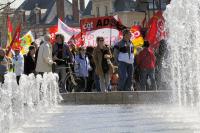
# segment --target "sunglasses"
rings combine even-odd
[[[103,42],[105,40],[101,39],[100,38],[99,42]]]

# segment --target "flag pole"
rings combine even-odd
[[[110,45],[111,47],[112,39],[111,41],[112,37],[112,27],[111,25],[110,32]]]

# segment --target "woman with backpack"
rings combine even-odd
[[[96,74],[99,76],[100,84],[101,93],[102,92],[106,92],[110,90],[110,74],[113,70],[112,64],[110,60],[112,57],[112,55],[109,47],[105,45],[104,40],[104,38],[102,37],[97,37],[96,41],[97,45],[98,46],[94,49],[93,53],[93,57],[96,68],[95,69]]]

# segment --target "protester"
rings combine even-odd
[[[110,60],[112,57],[112,55],[109,47],[105,45],[104,40],[104,38],[102,37],[97,37],[96,41],[97,45],[98,46],[94,49],[93,56],[94,62],[96,67],[95,70],[95,71],[99,78],[100,82],[100,88],[102,92],[108,92],[106,91],[110,90],[110,74],[113,70],[111,61]]]
[[[14,47],[14,51],[15,55],[13,57],[13,62],[12,60],[14,67],[14,72],[16,75],[17,82],[19,85],[19,82],[20,78],[24,71],[24,58],[22,54],[20,52],[21,48],[20,50],[20,47],[16,47],[15,49]]]
[[[52,72],[52,64],[57,64],[53,61],[52,56],[52,46],[50,42],[51,36],[48,34],[44,36],[44,40],[43,44],[39,47],[38,56],[36,67],[36,72],[42,75],[43,75],[44,72]]]
[[[53,59],[56,63],[55,71],[59,76],[59,80],[61,80],[63,86],[59,86],[64,90],[66,90],[65,86],[66,82],[65,84],[66,69],[65,66],[66,68],[66,62],[68,62],[68,63],[73,61],[73,56],[71,52],[70,51],[69,47],[64,42],[64,36],[61,34],[57,34],[55,40],[56,38],[56,42],[53,47]]]
[[[75,57],[75,70],[76,76],[80,78],[82,80],[78,83],[80,84],[79,87],[80,85],[79,91],[86,91],[87,87],[87,81],[89,74],[89,72],[91,69],[90,63],[87,55],[86,54],[86,49],[84,47],[80,47],[79,50],[79,55],[78,53]]]
[[[115,62],[117,62],[118,66],[119,78],[118,90],[121,91],[131,91],[132,83],[133,69],[134,57],[134,53],[133,55],[134,50],[132,42],[130,41],[131,35],[130,31],[128,29],[124,29],[126,30],[123,30],[123,39],[115,46],[114,50],[114,54]]]
[[[92,47],[87,47],[86,50],[86,54],[88,58],[90,63],[91,69],[89,72],[89,74],[87,82],[87,87],[86,91],[89,92],[91,92],[93,88],[97,86],[94,86],[94,80],[95,76],[94,78],[95,74],[95,65],[93,59],[93,54],[94,48]],[[98,88],[100,88],[99,86]]]
[[[40,44],[35,43],[37,42],[32,42],[31,45],[32,46],[36,47],[35,48],[35,62],[37,62],[38,53],[39,51],[39,46],[44,42],[42,41],[41,40]]]
[[[8,71],[8,61],[7,60],[5,51],[2,49],[0,49],[0,83],[4,83],[4,76]]]
[[[150,90],[151,88],[151,90],[155,89],[156,91],[157,87],[155,79],[155,67],[156,59],[153,51],[152,48],[149,47],[149,43],[150,42],[146,41],[144,43],[144,48],[139,54],[137,57],[136,62],[137,60],[137,65],[139,66],[140,70],[140,84],[141,88],[139,89],[143,90],[147,90],[147,82],[148,78],[150,78],[151,84]]]
[[[29,51],[28,54],[24,56],[24,74],[29,75],[31,73],[35,73],[36,62],[35,61],[35,55],[36,49],[34,45],[32,45],[29,47]]]

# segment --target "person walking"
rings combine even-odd
[[[144,48],[139,54],[137,57],[136,61],[138,66],[139,66],[140,72],[140,89],[143,90],[147,90],[147,88],[148,82],[147,84],[148,78],[149,78],[151,82],[150,90],[157,90],[157,84],[156,86],[155,76],[156,58],[152,49],[152,48],[149,47],[149,43],[150,42],[146,41],[145,40],[143,48],[144,46]]]
[[[55,64],[57,64],[53,61],[52,56],[52,46],[50,42],[51,36],[48,34],[44,36],[44,40],[43,44],[39,47],[38,56],[36,66],[36,71],[37,73],[42,75],[46,72],[52,72],[52,65]]]
[[[97,45],[97,46],[94,50],[93,54],[93,58],[95,65],[95,71],[99,78],[100,84],[101,93],[102,92],[106,92],[110,90],[110,73],[112,73],[113,69],[113,68],[112,64],[110,60],[112,57],[112,55],[109,47],[105,45],[104,38],[102,37],[97,37],[96,41]]]
[[[121,91],[131,91],[132,83],[133,72],[134,56],[134,50],[132,42],[130,41],[131,35],[130,31],[128,29],[124,29],[126,30],[123,30],[123,38],[116,46],[115,44],[114,53],[115,62],[117,62],[118,66],[119,79],[118,90]]]

